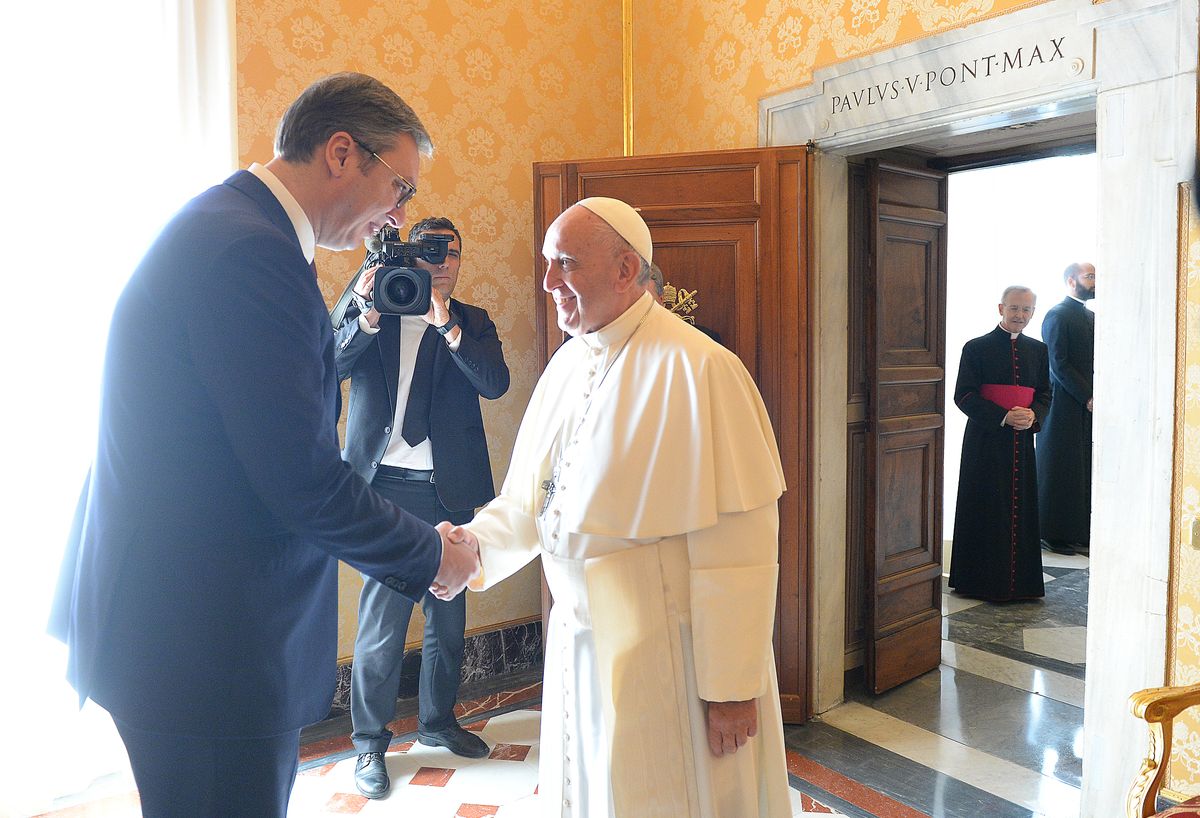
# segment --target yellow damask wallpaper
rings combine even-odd
[[[762,97],[810,83],[815,70],[849,59],[1032,5],[1043,0],[775,0],[730,3],[719,0],[634,0],[634,137],[636,154],[646,154],[754,147],[758,141],[757,103]]]
[[[1180,198],[1180,305],[1177,371],[1177,403],[1174,523],[1171,592],[1173,599],[1173,656],[1169,684],[1182,686],[1200,683],[1200,537],[1192,538],[1193,526],[1200,517],[1200,216],[1189,190],[1184,189]],[[1200,792],[1200,715],[1188,710],[1176,721],[1169,782],[1171,788],[1188,793]]]
[[[497,324],[514,379],[508,396],[483,406],[495,476],[502,479],[519,419],[535,381],[532,198],[532,162],[617,156],[623,152],[622,3],[618,0],[589,4],[552,0],[413,0],[388,6],[367,0],[237,0],[238,151],[243,165],[270,158],[275,123],[287,104],[314,78],[340,70],[360,70],[378,77],[396,89],[422,116],[438,147],[434,158],[421,166],[420,193],[408,210],[410,221],[436,214],[452,217],[464,234],[464,263],[457,296],[488,309]],[[709,0],[633,0],[633,84],[635,152],[641,154],[747,147],[757,144],[757,104],[760,97],[809,83],[817,68],[1030,5],[1039,0],[753,0],[733,4]],[[468,628],[482,629],[538,614],[537,574],[530,571],[486,594],[469,596]],[[322,289],[331,303],[360,263],[362,254],[318,252]],[[350,655],[356,619],[357,575],[343,568],[339,641],[341,656]],[[419,638],[419,615],[410,629],[410,640]]]
[[[238,0],[237,7],[238,116],[239,154],[243,166],[271,158],[275,123],[291,100],[316,77],[353,69],[376,76],[398,92],[421,116],[436,144],[434,159],[422,163],[418,195],[407,211],[411,223],[429,215],[447,215],[463,233],[463,265],[456,296],[487,309],[497,325],[513,377],[510,392],[497,402],[484,402],[484,417],[497,484],[504,476],[517,426],[535,381],[531,163],[544,159],[621,154],[621,20],[619,3],[581,4],[557,0],[410,0],[390,5],[364,0]],[[540,602],[536,569],[527,571],[491,591],[468,596],[468,630],[537,616]],[[331,303],[361,262],[363,254],[318,252],[319,283]],[[342,566],[338,655],[351,656],[357,615],[358,574]],[[409,635],[419,641],[420,616],[415,614]]]

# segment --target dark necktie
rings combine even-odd
[[[432,396],[433,370],[433,360],[435,353],[435,346],[441,340],[432,326],[428,326],[421,339],[416,359],[402,427],[402,437],[409,446],[415,447],[429,437]]]

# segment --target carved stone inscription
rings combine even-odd
[[[1093,31],[1059,20],[1053,29],[1023,28],[969,38],[912,56],[836,76],[818,83],[819,94],[813,101],[818,108],[819,135],[828,136],[910,116],[1038,90],[1052,91],[1093,79]]]

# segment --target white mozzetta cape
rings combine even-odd
[[[754,382],[738,357],[674,316],[646,295],[608,327],[568,341],[553,355],[534,392],[519,431],[503,493],[527,513],[536,515],[544,496],[540,482],[550,476],[561,438],[572,433],[580,412],[565,408],[579,402],[577,375],[589,369],[594,357],[611,368],[592,396],[593,405],[577,435],[578,446],[561,481],[575,496],[562,510],[562,531],[622,538],[650,538],[681,534],[715,525],[718,514],[753,510],[779,498],[784,489],[783,473],[770,421]],[[623,353],[609,335],[627,332],[631,323],[635,328]]]

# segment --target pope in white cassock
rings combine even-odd
[[[499,582],[540,554],[554,602],[546,636],[538,800],[546,815],[635,818],[791,816],[772,642],[778,570],[778,500],[785,486],[773,431],[757,388],[737,357],[658,305],[645,290],[653,250],[649,230],[637,211],[616,199],[590,198],[570,207],[551,226],[544,241],[545,289],[555,300],[559,326],[573,337],[556,352],[539,381],[524,417],[501,494],[451,537],[478,541],[484,574],[475,591]]]

